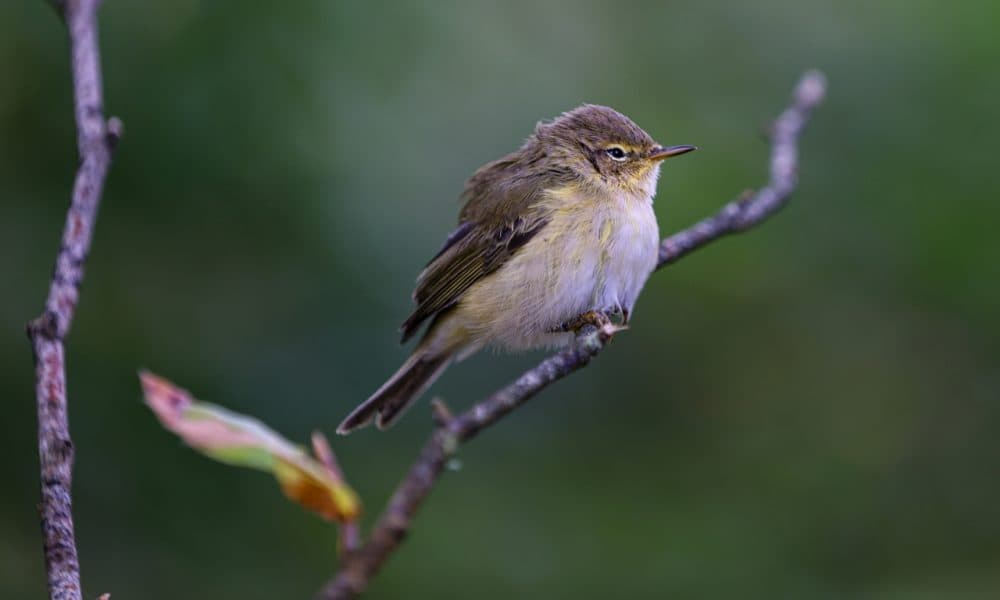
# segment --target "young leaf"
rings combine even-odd
[[[230,411],[220,406],[197,401],[185,390],[150,372],[141,371],[139,375],[147,404],[165,428],[173,432],[191,447],[220,462],[266,471],[274,475],[286,496],[326,519],[347,523],[355,520],[361,512],[360,501],[336,469],[312,457],[301,447],[290,442],[256,419]]]

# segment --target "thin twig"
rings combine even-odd
[[[69,433],[64,355],[64,343],[73,319],[104,182],[110,164],[112,151],[122,132],[121,122],[114,118],[106,122],[103,116],[102,84],[97,27],[98,0],[68,0],[54,4],[62,12],[69,34],[77,140],[80,163],[73,186],[72,196],[43,314],[26,326],[32,346],[35,365],[41,483],[40,515],[49,592],[52,600],[76,600],[82,597],[72,514],[71,484],[74,449]]]
[[[819,71],[809,71],[801,78],[794,91],[791,105],[777,118],[770,131],[771,154],[769,163],[770,177],[767,186],[756,192],[747,193],[723,207],[719,212],[663,240],[660,247],[657,269],[673,263],[689,253],[723,236],[748,230],[774,214],[786,204],[797,184],[798,156],[798,139],[812,112],[825,96],[826,84],[824,76]]]
[[[320,591],[318,598],[332,600],[354,597],[362,592],[405,536],[415,513],[460,445],[522,404],[548,385],[587,365],[605,346],[614,334],[614,326],[608,325],[601,330],[589,325],[581,330],[573,346],[551,356],[523,374],[520,378],[458,416],[441,419],[440,408],[436,411],[438,426],[394,493],[366,543],[356,551],[345,554],[338,573]],[[771,132],[770,179],[767,186],[728,204],[717,214],[667,238],[661,243],[658,269],[676,261],[690,252],[728,234],[747,230],[766,219],[784,206],[797,183],[798,139],[812,111],[822,100],[827,85],[819,72],[807,72],[794,89],[792,104],[776,120]]]
[[[311,439],[314,453],[317,458],[337,481],[345,481],[343,473],[326,437],[320,431],[314,431]],[[344,552],[356,550],[360,544],[360,530],[356,520],[352,519],[340,524],[340,530],[339,551]]]

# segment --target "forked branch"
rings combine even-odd
[[[415,514],[460,445],[526,402],[545,387],[585,366],[603,349],[614,333],[614,326],[587,326],[581,329],[574,345],[549,357],[508,385],[459,415],[453,416],[440,405],[436,405],[435,418],[438,425],[407,474],[397,488],[366,542],[359,548],[344,555],[339,571],[321,590],[318,597],[325,600],[351,598],[361,593],[404,538]],[[824,77],[819,72],[807,72],[794,89],[791,105],[778,117],[771,129],[770,178],[765,187],[728,204],[716,214],[663,240],[660,247],[658,269],[675,262],[685,255],[726,235],[747,230],[771,216],[786,204],[797,183],[798,151],[799,137],[813,110],[824,97],[826,86]]]

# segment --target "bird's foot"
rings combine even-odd
[[[616,317],[623,328],[627,328],[630,316],[630,311],[626,308],[619,304],[616,304],[601,311],[610,317]]]
[[[607,312],[591,310],[581,314],[553,329],[552,332],[573,332],[577,333],[584,327],[589,325],[612,334],[616,332],[628,328],[623,325],[617,325],[612,321]]]

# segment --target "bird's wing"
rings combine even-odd
[[[466,189],[467,203],[461,212],[459,227],[450,234],[444,245],[419,276],[413,297],[418,306],[401,326],[403,343],[410,338],[425,320],[455,305],[467,289],[482,278],[497,270],[545,226],[548,221],[543,212],[536,207],[539,182],[521,178],[506,186],[490,186],[481,169],[470,181]],[[496,169],[500,161],[483,167]]]

